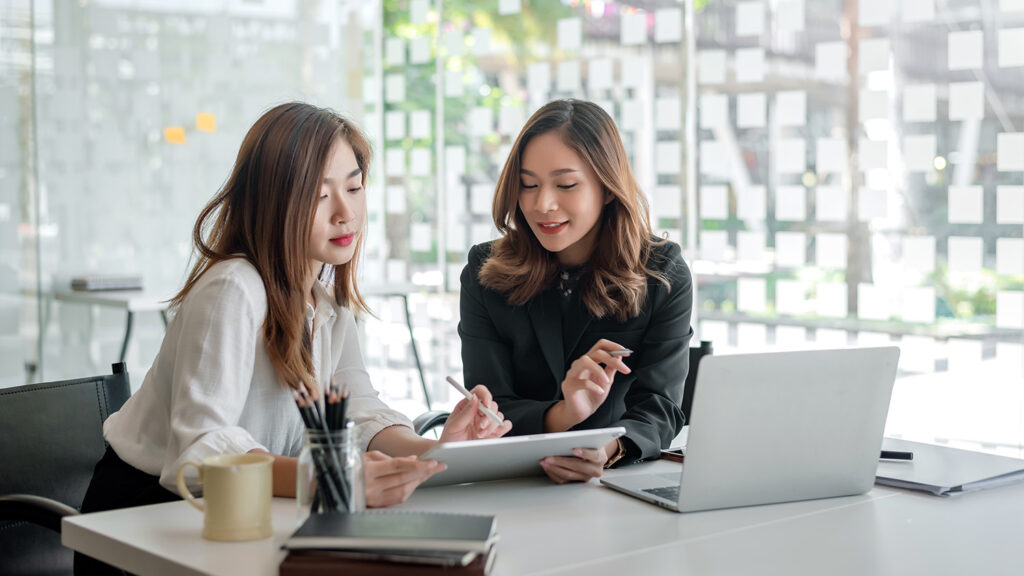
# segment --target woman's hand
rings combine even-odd
[[[573,362],[561,385],[565,404],[563,409],[566,417],[575,425],[592,415],[608,396],[616,371],[627,375],[632,371],[624,362],[624,357],[611,355],[610,352],[623,349],[620,345],[609,340],[601,339],[585,354]]]
[[[574,457],[552,456],[541,459],[540,464],[548,476],[555,482],[559,484],[570,482],[585,482],[593,478],[598,478],[602,476],[604,465],[607,461],[610,453],[614,453],[618,448],[618,443],[614,440],[603,448],[595,449],[585,449],[577,448],[573,450]]]
[[[391,457],[375,450],[364,453],[363,461],[366,507],[385,507],[404,502],[410,496],[417,486],[434,474],[445,469],[445,464],[431,460],[420,461],[415,456]]]
[[[452,411],[445,424],[439,439],[440,442],[469,440],[501,437],[513,428],[511,422],[504,419],[503,415],[498,409],[497,403],[493,401],[491,394],[485,386],[479,385],[471,389],[472,399],[464,399],[459,402]],[[478,410],[478,405],[482,405],[498,416],[503,421],[500,426]]]

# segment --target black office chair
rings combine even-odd
[[[0,460],[4,469],[0,475],[0,573],[9,576],[35,574],[72,574],[73,551],[62,546],[60,538],[61,520],[64,516],[77,514],[94,469],[106,449],[101,426],[109,415],[119,409],[130,395],[129,376],[124,362],[112,365],[112,375],[28,385],[0,390]]]
[[[686,420],[686,424],[690,424],[690,416],[693,398],[699,365],[701,360],[704,356],[713,354],[713,347],[712,342],[702,340],[697,347],[691,346],[689,349],[689,370],[685,379],[683,396],[681,404],[682,411]]]

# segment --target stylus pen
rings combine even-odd
[[[913,460],[913,452],[905,451],[898,451],[882,450],[880,454],[880,459],[903,460]]]
[[[631,355],[634,352],[631,350],[626,348],[622,348],[624,349],[614,350],[609,352],[610,355],[614,357],[625,356]]]
[[[450,376],[445,379],[467,399],[473,399],[475,396],[468,391],[463,385]],[[504,423],[497,415],[480,403],[478,406],[478,410],[496,424],[500,426]]]

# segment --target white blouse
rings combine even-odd
[[[280,383],[265,347],[263,325],[267,310],[267,297],[257,269],[241,257],[213,265],[198,281],[182,303],[168,327],[161,348],[140,389],[104,423],[104,437],[123,461],[149,474],[158,475],[163,486],[176,493],[176,475],[181,463],[223,453],[243,453],[260,448],[284,456],[296,456],[302,447],[304,427],[290,389]],[[306,317],[311,329],[313,366],[322,389],[333,379],[337,385],[348,385],[348,417],[356,423],[356,438],[364,452],[371,439],[384,428],[395,425],[413,426],[406,416],[385,406],[370,382],[362,359],[353,312],[337,304],[333,295],[319,282],[315,283],[316,308],[307,304]],[[196,471],[188,468],[188,484],[196,489]]]

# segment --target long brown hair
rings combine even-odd
[[[521,187],[520,174],[524,150],[533,137],[556,131],[569,147],[595,171],[604,189],[613,199],[604,208],[597,225],[602,227],[586,271],[580,281],[581,298],[588,310],[598,319],[613,314],[620,322],[639,316],[647,294],[647,277],[654,277],[667,285],[666,279],[646,265],[652,246],[659,242],[652,237],[647,201],[635,180],[618,132],[613,121],[603,109],[594,103],[572,99],[551,101],[532,115],[515,142],[499,178],[492,208],[494,223],[503,236],[493,243],[490,255],[479,270],[481,285],[507,295],[509,304],[522,305],[554,284],[558,269],[557,256],[542,247],[518,206]]]
[[[226,183],[200,213],[193,230],[195,261],[184,287],[171,301],[173,306],[180,305],[199,280],[214,264],[236,257],[243,257],[257,269],[266,290],[267,308],[264,330],[266,350],[280,380],[286,385],[298,389],[317,390],[305,321],[303,285],[310,271],[309,234],[326,165],[332,146],[341,138],[352,147],[365,186],[371,155],[369,143],[358,127],[333,111],[297,101],[272,107],[254,123],[244,138],[231,174]],[[359,234],[353,258],[346,264],[333,267],[334,294],[338,303],[360,311],[368,310],[356,286],[356,267],[365,234]]]

